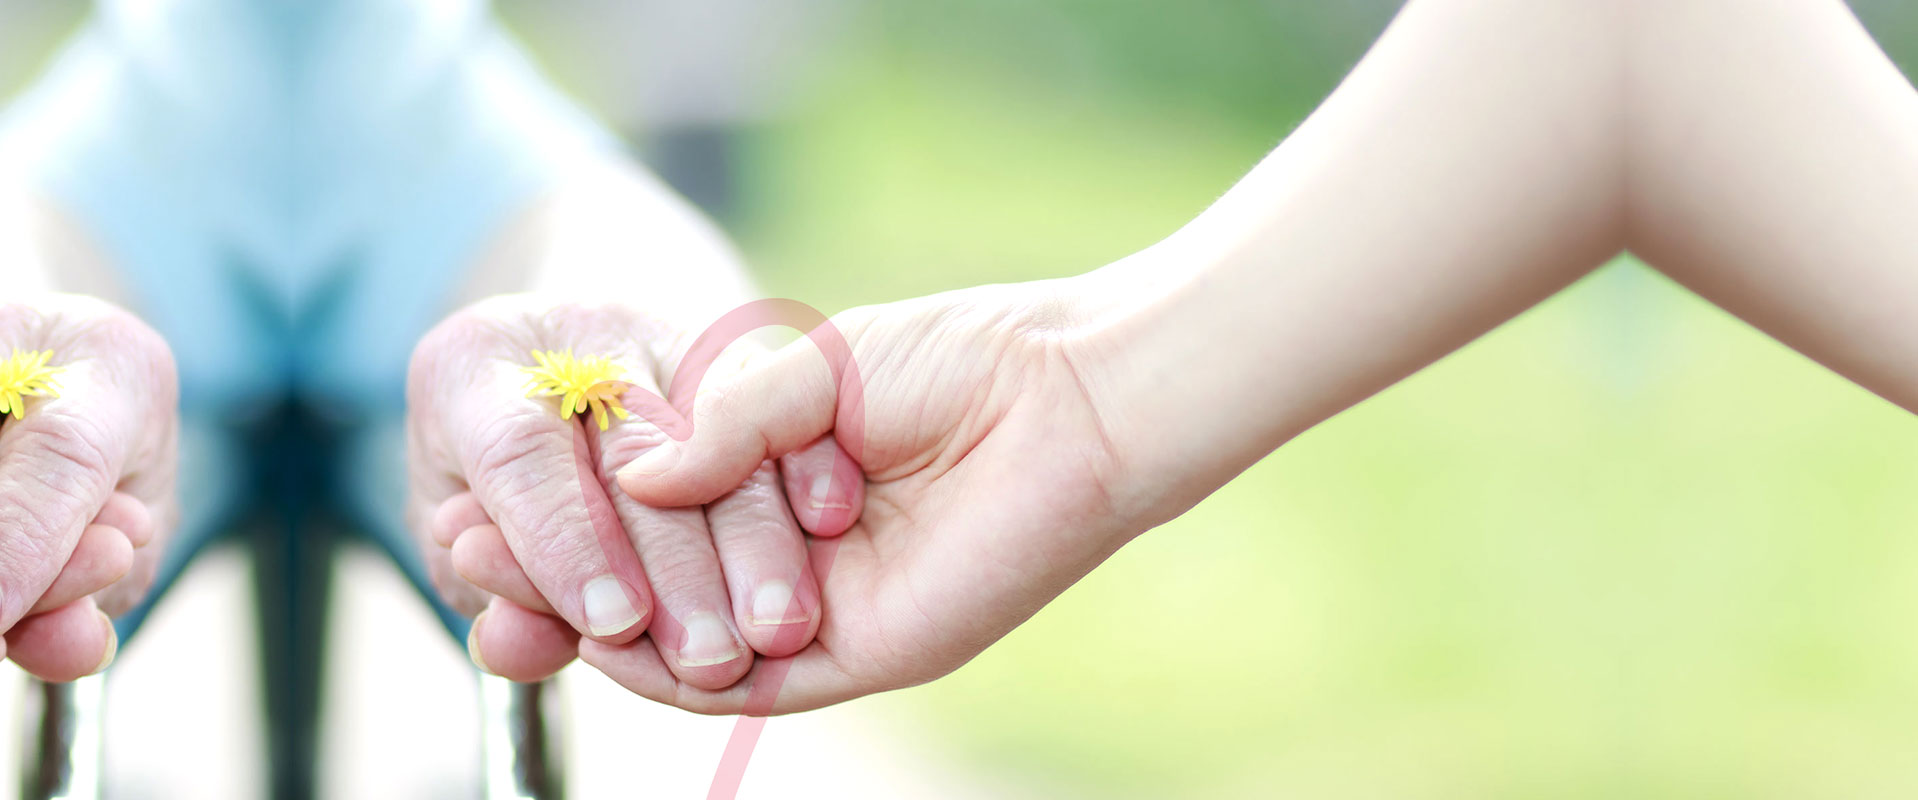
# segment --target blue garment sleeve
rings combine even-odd
[[[40,82],[0,121],[0,155],[82,223],[113,260],[145,317],[175,345],[188,410],[230,416],[288,389],[351,418],[397,407],[410,345],[444,312],[466,266],[506,219],[545,188],[619,150],[617,141],[547,85],[479,0],[424,3],[405,0],[106,0]]]
[[[426,581],[400,516],[404,470],[400,439],[405,370],[413,343],[449,308],[467,265],[513,214],[574,171],[595,168],[620,148],[616,140],[548,86],[478,0],[99,0],[93,15],[38,82],[0,118],[0,168],[17,173],[80,224],[108,256],[140,314],[170,342],[179,365],[187,439],[182,466],[183,520],[154,595],[179,572],[190,553],[233,519],[234,509],[249,502],[241,473],[260,459],[337,458],[313,468],[336,477],[327,505],[387,546],[416,585]],[[294,408],[318,409],[338,433],[314,453],[246,452],[241,433],[255,417]],[[442,619],[456,632],[465,622],[436,601]],[[121,622],[128,634],[145,612],[145,606]]]

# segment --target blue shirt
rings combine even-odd
[[[123,277],[139,313],[170,341],[181,369],[183,406],[188,415],[230,419],[289,392],[354,419],[401,408],[405,368],[412,345],[448,308],[464,268],[502,224],[546,188],[618,149],[617,141],[547,86],[479,0],[105,0],[39,82],[0,118],[0,154],[89,231]]]

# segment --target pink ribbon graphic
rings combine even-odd
[[[759,328],[782,326],[804,333],[822,353],[838,392],[833,434],[842,450],[856,459],[863,447],[864,421],[863,389],[849,343],[824,314],[804,303],[787,299],[763,299],[745,304],[720,317],[693,342],[669,384],[666,398],[635,387],[623,395],[629,410],[653,424],[675,440],[683,443],[693,435],[692,407],[698,389],[710,367],[727,346]],[[724,750],[709,789],[708,798],[735,798],[758,740],[792,663],[792,657],[761,659],[753,674],[745,705]],[[617,557],[611,554],[629,552],[626,537],[614,514],[591,514],[600,548],[612,564]],[[839,538],[819,539],[811,551],[815,572],[823,588],[835,557]],[[844,475],[863,475],[855,463],[850,471],[835,463],[828,484]],[[582,474],[581,487],[593,485],[598,479]],[[575,446],[585,446],[583,429],[575,433]],[[796,595],[788,615],[800,611]],[[591,459],[575,459],[576,463],[587,464]]]

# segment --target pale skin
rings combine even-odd
[[[1918,207],[1918,95],[1853,16],[1836,0],[1764,4],[1759,13],[1736,0],[1691,0],[1666,6],[1644,0],[1630,45],[1629,248],[1674,279],[1796,349],[1908,411],[1918,407],[1918,228],[1911,224]]]
[[[0,630],[5,630],[5,655],[31,674],[52,681],[71,680],[106,668],[118,650],[110,618],[135,606],[152,584],[160,555],[176,521],[177,380],[170,351],[160,336],[121,306],[70,291],[106,292],[104,263],[79,243],[83,237],[49,203],[9,184],[0,205],[0,229],[4,229],[6,300],[0,303],[0,351],[53,350],[60,397],[28,398],[25,417],[0,423],[0,559]]]
[[[788,658],[761,657],[743,681],[719,691],[678,680],[649,640],[582,642],[580,656],[638,694],[700,712],[768,714],[802,710],[936,678],[966,662],[1138,534],[1177,515],[1296,434],[1432,362],[1626,250],[1803,352],[1911,411],[1918,405],[1918,231],[1918,97],[1837,0],[1749,4],[1718,0],[1533,3],[1520,0],[1415,0],[1319,111],[1211,209],[1162,243],[1096,272],[1065,280],[968,290],[845,312],[834,319],[861,367],[867,503],[822,584],[825,619],[811,645]],[[652,452],[620,473],[622,490],[662,509],[704,502],[732,488],[757,465],[850,424],[854,413],[808,341],[760,357],[696,402],[692,438]],[[754,682],[775,665],[789,672],[770,706],[747,705]],[[472,576],[483,586],[510,577]]]

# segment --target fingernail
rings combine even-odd
[[[702,611],[689,615],[684,624],[687,636],[685,644],[680,648],[677,659],[682,667],[697,667],[714,665],[729,662],[739,657],[738,646],[731,632],[719,616],[711,612]]]
[[[108,668],[117,656],[118,642],[117,632],[110,617],[103,612],[98,612],[101,619],[106,628],[107,636],[107,647],[103,658],[93,670],[88,673],[90,675],[99,673]]]
[[[483,611],[473,619],[469,627],[469,633],[466,640],[466,646],[469,658],[472,662],[482,673],[495,674],[483,661],[478,643],[478,632],[486,611]]]
[[[621,633],[640,620],[640,615],[634,608],[622,584],[613,575],[607,574],[596,577],[587,583],[582,592],[583,607],[590,633],[595,636],[609,636]]]
[[[786,581],[772,580],[761,584],[754,596],[750,622],[756,626],[773,626],[806,622],[811,618],[804,610],[793,608],[794,590]],[[794,616],[787,617],[790,610]]]
[[[651,450],[633,461],[618,471],[620,475],[651,477],[666,473],[680,458],[679,446],[673,439],[667,438]]]
[[[809,490],[808,503],[812,508],[821,510],[832,509],[848,509],[851,507],[844,503],[835,503],[827,501],[833,477],[832,473],[824,473],[815,477]]]

